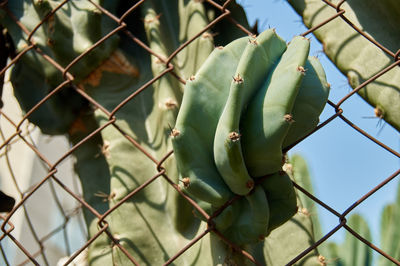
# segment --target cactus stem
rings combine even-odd
[[[243,79],[240,75],[239,73],[234,77],[233,78],[234,82],[238,84],[243,83]]]
[[[180,135],[180,131],[179,130],[174,128],[174,129],[171,130],[170,136],[175,137],[179,136]]]
[[[229,132],[228,138],[233,142],[239,141],[241,136],[241,134],[236,132],[231,132],[230,134]]]

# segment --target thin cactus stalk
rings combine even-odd
[[[313,31],[314,35],[323,43],[324,51],[331,60],[348,79],[351,87],[356,88],[388,66],[393,63],[393,57],[386,53],[377,46],[362,36],[343,20],[338,18]],[[339,8],[345,10],[345,16],[356,26],[366,32],[369,37],[381,44],[393,53],[397,53],[400,33],[398,27],[400,11],[400,6],[396,0],[386,0],[382,1],[366,0],[362,1],[356,0],[345,1]],[[396,129],[400,131],[400,94],[399,90],[400,76],[400,71],[397,66],[367,85],[357,93],[375,108],[375,116],[386,121]],[[303,19],[305,25],[310,28],[320,24],[338,12],[323,1],[305,0],[288,0],[289,3]],[[340,0],[333,0],[331,4],[339,4]]]

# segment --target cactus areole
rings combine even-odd
[[[217,47],[194,76],[187,81],[181,107],[171,136],[181,180],[186,180],[181,189],[201,203],[212,207],[205,211],[215,211],[235,195],[243,196],[228,207],[215,219],[216,227],[231,241],[240,245],[254,243],[268,235],[272,230],[285,222],[297,212],[296,197],[292,183],[282,168],[284,157],[282,150],[296,142],[315,128],[319,121],[319,116],[325,105],[330,91],[322,66],[316,58],[308,56],[310,43],[308,39],[297,36],[287,45],[272,28],[255,37],[245,37],[238,39],[223,47]]]

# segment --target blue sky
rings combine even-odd
[[[343,212],[354,202],[398,169],[400,165],[400,160],[388,152],[372,142],[344,123],[341,119],[338,118],[292,149],[291,153],[300,153],[308,162],[312,177],[316,196],[339,212]],[[287,41],[306,31],[301,19],[284,0],[252,0],[238,1],[245,7],[248,19],[252,25],[258,18],[260,31],[267,29],[268,27],[275,28],[278,34]],[[393,149],[399,151],[400,144],[399,133],[389,125],[375,118],[373,110],[361,97],[355,95],[342,105],[345,116],[368,133]],[[369,224],[374,238],[373,243],[378,245],[380,214],[383,206],[394,200],[399,177],[391,182],[355,209],[358,213],[362,214]],[[331,85],[330,100],[335,103],[352,90],[346,79],[326,57],[322,52],[322,47],[313,35],[307,35],[312,39],[310,55],[318,56],[325,69],[328,81]],[[338,224],[338,218],[322,208],[318,208],[324,232],[326,233]],[[327,106],[319,120],[324,121],[334,113],[333,107]],[[341,230],[331,237],[336,241],[342,241],[345,230]]]

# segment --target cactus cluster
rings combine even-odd
[[[283,150],[306,135],[317,125],[319,116],[327,100],[329,89],[324,72],[318,60],[313,57],[308,57],[309,47],[309,40],[303,37],[296,37],[287,45],[274,31],[270,28],[256,37],[242,37],[223,47],[217,47],[194,76],[189,79],[185,87],[185,92],[175,126],[171,133],[174,152],[182,182],[182,189],[197,200],[211,214],[236,195],[244,196],[225,209],[215,220],[217,229],[234,242],[241,245],[256,242],[268,235],[272,230],[282,224],[295,214],[297,209],[296,197],[290,178],[282,169],[284,158]]]

